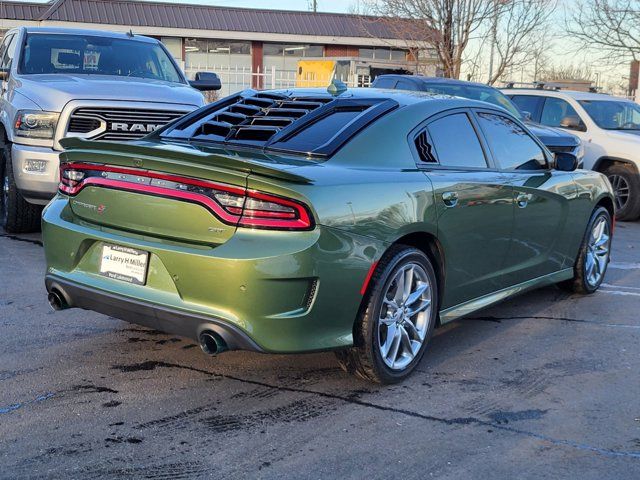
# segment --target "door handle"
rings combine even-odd
[[[444,203],[447,207],[454,207],[457,205],[458,201],[458,193],[456,192],[445,192],[442,194],[442,198]]]
[[[523,193],[519,193],[516,198],[516,202],[519,208],[526,208],[528,204],[534,196],[531,194]]]

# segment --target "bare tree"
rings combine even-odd
[[[493,85],[497,81],[509,70],[523,68],[535,60],[539,52],[540,43],[538,39],[544,35],[549,26],[551,18],[557,6],[557,0],[500,0],[497,4],[497,10],[494,22],[495,34],[493,35],[496,60],[489,79],[489,84]]]
[[[555,66],[547,69],[542,76],[542,80],[546,81],[557,80],[587,80],[593,78],[594,74],[593,70],[588,66],[562,65],[564,66]]]
[[[577,0],[577,4],[567,16],[567,32],[585,47],[592,48],[602,54],[602,58],[619,62],[631,59],[636,60],[640,58],[640,0]]]
[[[492,16],[496,4],[495,0],[368,0],[369,11],[381,17],[381,21],[386,22],[390,28],[397,28],[404,38],[414,45],[420,45],[423,50],[433,50],[439,61],[446,77],[459,78],[465,51],[473,37]]]
[[[551,45],[545,42],[539,42],[530,48],[530,53],[531,61],[528,63],[531,68],[530,73],[534,82],[539,80],[551,66],[551,60],[549,55],[549,51],[552,47]]]

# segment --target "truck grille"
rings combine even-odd
[[[140,138],[149,133],[184,115],[187,112],[159,110],[101,107],[83,107],[75,110],[70,117],[67,132],[73,134],[79,134],[83,136],[91,132],[96,131],[94,135],[87,137],[96,140],[131,140]]]

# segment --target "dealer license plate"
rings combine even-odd
[[[102,253],[99,273],[105,277],[139,285],[144,285],[146,281],[149,253],[144,251],[116,245],[111,245],[107,244],[102,247]]]

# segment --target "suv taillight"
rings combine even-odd
[[[60,165],[60,175],[59,192],[71,196],[78,194],[85,186],[89,185],[168,197],[200,204],[209,210],[221,220],[228,224],[253,228],[284,230],[309,230],[314,228],[313,218],[307,206],[296,200],[246,188],[151,171],[81,163],[69,163]]]

